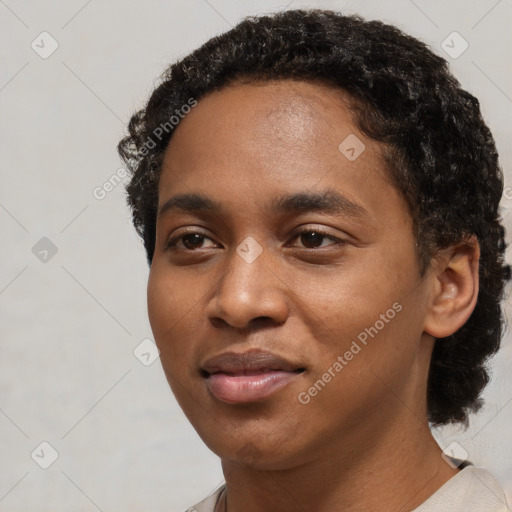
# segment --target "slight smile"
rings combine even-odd
[[[262,401],[284,387],[299,375],[305,371],[304,367],[290,362],[283,358],[274,354],[256,349],[253,349],[243,353],[226,352],[207,360],[200,371],[210,392],[218,399],[227,403],[245,403]]]

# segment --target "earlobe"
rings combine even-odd
[[[425,321],[424,331],[436,338],[444,338],[454,333],[464,325],[471,315],[477,302],[479,287],[479,268],[480,248],[477,238],[473,235],[465,241],[450,247],[445,250],[436,258],[432,275],[432,292],[429,299],[428,312]]]

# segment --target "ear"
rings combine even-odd
[[[435,258],[431,275],[432,281],[432,287],[428,305],[428,310],[425,320],[424,331],[437,338],[447,337],[454,333],[466,323],[474,309],[477,301],[479,288],[479,269],[480,247],[476,236],[472,235],[467,240],[448,248]]]

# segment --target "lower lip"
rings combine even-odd
[[[272,371],[267,373],[248,375],[230,375],[223,373],[212,374],[206,378],[206,384],[213,395],[220,400],[227,403],[243,403],[260,401],[268,397],[285,386],[296,377],[300,374],[296,372],[278,371]]]

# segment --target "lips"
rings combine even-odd
[[[227,403],[237,403],[252,402],[264,400],[295,379],[304,371],[304,367],[272,353],[255,349],[242,353],[226,352],[209,359],[201,366],[201,375],[205,378],[207,386],[213,395],[220,400]]]
[[[234,374],[259,373],[277,370],[292,372],[299,370],[302,366],[294,364],[283,358],[269,352],[253,349],[242,353],[226,352],[211,358],[206,361],[201,369],[210,374],[221,373]]]

